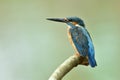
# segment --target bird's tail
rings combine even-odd
[[[96,61],[94,57],[88,56],[88,60],[91,67],[93,67],[97,66],[97,65]]]

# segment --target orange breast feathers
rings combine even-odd
[[[72,37],[70,31],[70,27],[68,27],[67,30],[68,38],[70,42],[70,43],[73,47],[75,51],[75,52],[79,54],[72,40]]]

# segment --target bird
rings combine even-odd
[[[95,51],[93,43],[90,35],[86,28],[86,27],[83,20],[80,18],[75,16],[73,17],[57,18],[47,18],[47,20],[58,22],[65,23],[68,25],[67,28],[68,38],[70,41],[70,42],[72,45],[76,53],[76,54],[80,56],[84,59],[83,61],[83,65],[90,65],[93,69],[93,67],[97,66],[97,64],[95,58]],[[87,63],[84,61],[85,60],[87,60]]]

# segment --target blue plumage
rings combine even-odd
[[[78,54],[79,52],[80,56],[85,57],[83,58],[88,58],[88,61],[92,68],[93,67],[97,66],[97,64],[95,58],[95,54],[94,47],[92,41],[92,40],[89,33],[85,27],[85,25],[83,21],[84,20],[79,19],[81,18],[75,17],[68,17],[66,18],[61,19],[59,18],[48,18],[48,20],[50,20],[60,22],[66,23],[69,27],[68,30],[69,35],[67,35],[71,38],[69,38],[72,42],[72,44],[74,48],[77,52]]]
[[[81,27],[83,26],[74,26],[74,25],[70,23],[66,23],[71,27],[69,30],[71,34],[72,40],[77,50],[80,54],[81,56],[86,57],[87,55],[89,63],[91,66],[91,67],[95,67],[97,65],[95,60],[94,55],[95,51],[94,53],[94,47],[90,36],[87,30],[86,29],[86,28]]]

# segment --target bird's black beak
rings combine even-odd
[[[61,22],[65,23],[69,21],[65,18],[47,18],[47,20],[56,21],[57,22]]]

